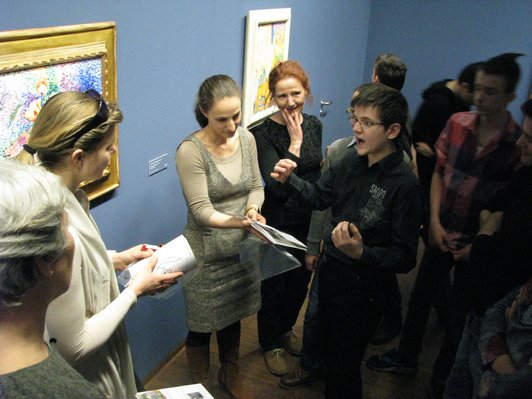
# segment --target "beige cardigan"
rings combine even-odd
[[[54,338],[57,342],[56,347],[62,356],[87,380],[97,385],[112,398],[132,398],[136,392],[132,363],[123,320],[128,311],[136,302],[136,295],[129,289],[125,289],[120,295],[111,257],[107,250],[96,225],[89,212],[89,204],[85,193],[80,190],[74,195],[64,187],[67,192],[66,210],[69,217],[70,230],[75,240],[75,249],[72,280],[69,290],[50,304],[46,318],[47,339]]]

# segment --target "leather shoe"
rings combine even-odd
[[[282,344],[285,350],[289,353],[294,356],[299,356],[301,355],[302,347],[301,341],[296,335],[293,331],[288,331],[282,338]]]
[[[264,352],[264,357],[265,363],[267,368],[270,373],[276,376],[282,376],[288,373],[289,371],[286,361],[286,351],[281,348],[277,348],[272,350]]]
[[[288,389],[295,389],[315,382],[321,379],[319,373],[307,371],[301,368],[287,374],[282,377],[279,384],[281,388]]]
[[[377,371],[404,374],[415,374],[417,371],[417,358],[413,358],[400,351],[397,347],[381,355],[370,357],[366,362],[366,366],[370,369]]]

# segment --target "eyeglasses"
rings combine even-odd
[[[365,119],[360,119],[353,114],[352,112],[353,112],[352,108],[349,108],[345,111],[350,114],[348,118],[348,119],[352,126],[353,126],[357,123],[359,124],[362,130],[367,130],[374,126],[379,125],[385,125],[385,123],[383,122],[378,122]]]
[[[93,89],[89,89],[83,93],[99,101],[98,111],[94,116],[80,131],[76,133],[74,138],[72,142],[74,143],[81,138],[84,134],[97,127],[104,123],[108,119],[109,115],[109,109],[107,104],[99,92]]]

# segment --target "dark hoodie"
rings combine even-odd
[[[446,122],[452,114],[459,112],[469,111],[469,106],[464,103],[460,96],[454,94],[446,85],[451,79],[439,81],[434,83],[422,92],[423,102],[419,108],[412,126],[414,142],[422,141],[433,147],[439,135],[445,126]]]
[[[422,93],[423,101],[418,110],[412,126],[413,143],[425,142],[433,149],[436,141],[450,116],[458,112],[469,111],[469,106],[465,104],[459,95],[455,95],[446,85],[451,79],[447,79],[433,83]],[[430,189],[430,183],[435,164],[436,157],[427,158],[418,154],[417,161],[420,182],[427,197]]]

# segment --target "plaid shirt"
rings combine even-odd
[[[451,116],[436,143],[437,162],[434,172],[440,174],[443,180],[442,195],[442,201],[440,207],[440,222],[459,249],[470,243],[478,231],[480,211],[487,208],[488,202],[496,192],[505,187],[511,176],[519,160],[519,151],[515,144],[521,133],[520,128],[510,115],[505,129],[477,154],[477,127],[479,116],[473,112],[461,112]]]

